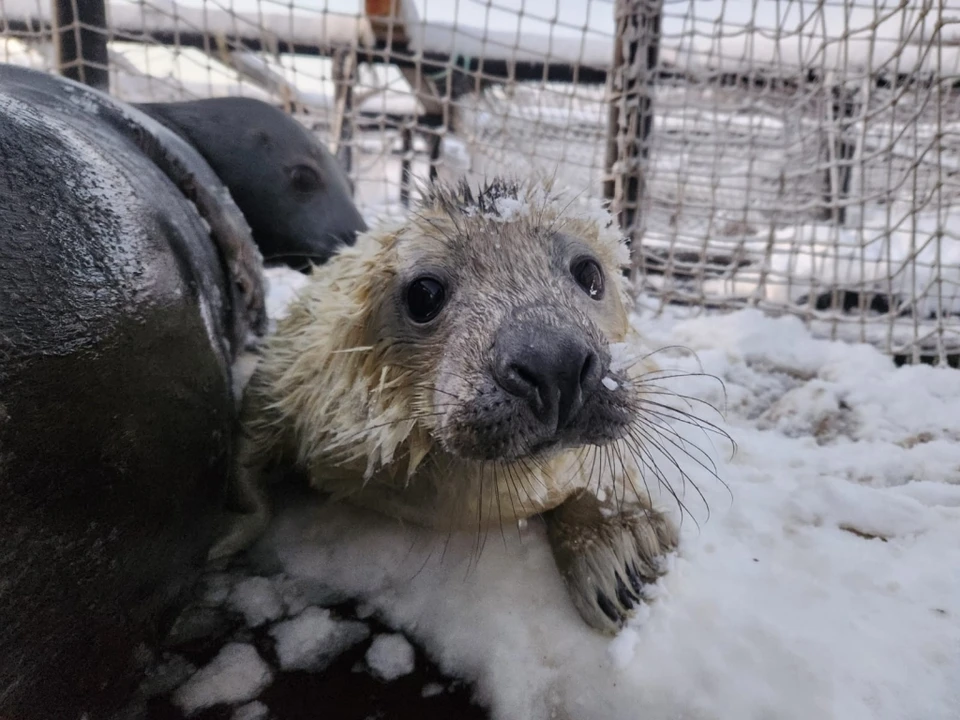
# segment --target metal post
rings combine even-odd
[[[58,69],[63,76],[104,91],[109,91],[109,82],[106,7],[105,0],[53,0],[53,19]]]
[[[839,85],[828,86],[828,94],[825,104],[825,122],[828,129],[826,147],[827,167],[824,174],[824,206],[822,216],[824,220],[832,221],[836,224],[842,226],[846,223],[846,207],[850,194],[855,159],[857,148],[856,139],[852,137],[851,129],[860,109],[858,88]]]
[[[352,179],[353,169],[354,92],[357,76],[357,55],[355,46],[338,50],[334,55],[333,76],[336,97],[333,124],[331,135],[331,150],[340,163],[344,171],[351,180],[351,193],[353,189]]]
[[[412,177],[411,168],[413,153],[413,132],[410,126],[404,125],[401,130],[402,148],[400,191],[400,197],[401,205],[405,208],[409,207],[410,186]]]
[[[658,61],[660,22],[662,0],[617,0],[615,6],[616,36],[612,71],[608,76],[610,102],[604,195],[618,214],[619,225],[632,245],[639,233],[640,206],[645,190],[644,177],[653,123],[652,91],[654,74]]]

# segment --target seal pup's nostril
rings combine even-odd
[[[592,352],[588,352],[584,360],[580,375],[580,382],[581,388],[589,384],[591,377],[596,369],[597,363],[597,355]]]
[[[527,402],[534,416],[542,423],[553,429],[561,429],[568,425],[582,406],[585,395],[599,379],[599,359],[576,332],[511,324],[508,328],[503,329],[497,343],[498,355],[494,376],[496,381],[506,392]]]
[[[535,414],[542,413],[550,399],[545,395],[544,381],[537,371],[529,362],[530,358],[522,357],[517,360],[510,362],[505,372],[498,374],[498,381],[502,388],[514,396],[527,400],[534,409]]]

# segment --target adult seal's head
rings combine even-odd
[[[141,104],[137,107],[183,137],[199,151],[231,193],[244,214],[267,265],[286,264],[305,270],[312,263],[323,263],[342,246],[354,244],[358,232],[368,228],[352,200],[347,178],[335,159],[306,128],[281,110],[261,101],[247,98],[215,98],[186,102]]]
[[[656,437],[656,406],[644,392],[645,362],[629,362],[625,350],[630,328],[623,268],[629,253],[606,212],[581,209],[548,186],[495,180],[476,194],[467,186],[435,186],[419,208],[401,223],[362,235],[356,244],[319,269],[266,344],[244,400],[234,486],[238,523],[213,551],[227,555],[257,536],[268,514],[259,481],[268,464],[288,462],[307,472],[315,486],[339,498],[409,522],[445,530],[475,529],[543,514],[556,560],[577,608],[590,627],[615,632],[640,601],[644,585],[662,573],[661,557],[678,541],[672,523],[652,506],[643,481],[644,445]]]

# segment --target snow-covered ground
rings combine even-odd
[[[500,720],[673,718],[723,720],[957,720],[960,706],[960,371],[920,366],[898,368],[872,347],[817,340],[794,318],[773,319],[751,310],[694,319],[638,312],[632,320],[663,367],[678,371],[663,384],[723,409],[723,417],[703,406],[693,406],[701,417],[719,423],[736,441],[737,449],[688,425],[675,429],[715,459],[722,484],[691,460],[676,457],[707,500],[703,502],[692,487],[681,488],[677,469],[662,467],[688,508],[681,527],[681,546],[654,599],[616,639],[604,639],[586,628],[568,600],[538,522],[490,537],[477,561],[473,536],[439,537],[343,507],[297,506],[283,510],[254,556],[266,574],[283,581],[273,593],[250,581],[230,596],[255,623],[276,622],[270,631],[298,656],[320,658],[358,638],[315,606],[325,598],[354,597],[383,622],[423,646],[443,671],[474,683],[478,699]],[[232,644],[176,694],[187,710],[221,696],[252,715],[263,710],[252,702],[271,677],[247,645]],[[384,677],[410,671],[411,653],[403,639],[381,635],[368,652],[368,663]],[[271,312],[278,315],[302,277],[271,270]],[[313,601],[285,605],[288,619],[276,621],[278,600],[299,583]],[[681,517],[664,493],[663,508]]]

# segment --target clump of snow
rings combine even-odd
[[[619,383],[609,376],[605,376],[601,381],[603,385],[607,390],[611,391],[616,391],[619,387]]]
[[[424,685],[421,691],[421,697],[426,698],[433,697],[443,693],[444,688],[440,683],[432,682]]]
[[[610,368],[613,371],[624,370],[629,364],[635,360],[634,355],[636,350],[632,350],[630,344],[625,342],[611,343],[607,347],[611,357]]]
[[[524,199],[520,199],[509,197],[499,197],[495,203],[496,209],[495,213],[487,214],[485,218],[496,220],[503,222],[510,222],[529,215],[530,209],[529,203]]]
[[[238,612],[242,613],[248,626],[252,628],[257,627],[265,623],[279,619],[284,613],[284,605],[281,597],[271,581],[265,577],[251,577],[240,581],[233,588],[228,599],[228,606]]]
[[[173,700],[186,715],[190,716],[206,708],[221,704],[235,704],[249,701],[255,698],[272,682],[273,672],[251,644],[231,642],[225,645],[211,662],[196,673],[174,693]]]
[[[185,658],[175,653],[165,658],[156,666],[149,668],[139,688],[140,693],[147,698],[161,695],[171,692],[192,676],[196,672],[197,668]]]
[[[253,701],[236,709],[232,715],[231,720],[266,720],[269,716],[269,708],[261,702],[257,701]]]
[[[320,671],[329,665],[338,655],[369,636],[369,628],[362,622],[335,619],[329,610],[316,607],[309,607],[296,617],[278,624],[269,629],[276,642],[276,653],[282,669],[287,670],[297,670]]]
[[[444,672],[470,681],[494,718],[607,720],[645,716],[712,720],[842,718],[846,720],[956,720],[960,687],[960,561],[960,371],[922,366],[899,368],[872,347],[816,339],[794,317],[771,318],[753,310],[686,320],[669,309],[659,316],[635,314],[630,321],[644,340],[620,349],[625,356],[651,356],[667,373],[659,385],[724,410],[723,418],[703,404],[689,407],[696,415],[721,425],[738,444],[735,456],[727,444],[687,423],[670,423],[675,441],[704,448],[726,486],[690,458],[673,453],[689,479],[682,484],[678,469],[665,461],[658,465],[688,508],[680,525],[681,544],[650,603],[611,641],[586,627],[571,604],[539,522],[530,522],[523,533],[493,531],[478,558],[476,533],[437,534],[334,503],[282,511],[262,544],[292,577],[323,582],[374,608],[385,623],[421,644]],[[678,522],[682,518],[668,493],[650,482],[654,502]]]
[[[234,579],[230,576],[224,573],[216,573],[205,577],[203,581],[204,587],[201,597],[206,604],[217,606],[222,605],[226,603],[232,588]]]
[[[376,608],[373,606],[365,603],[361,603],[356,607],[355,612],[356,616],[361,619],[370,619],[376,612]]]
[[[274,582],[282,599],[287,615],[292,616],[299,615],[310,603],[304,589],[298,581],[282,574],[274,579]]]
[[[384,680],[391,681],[414,671],[415,663],[415,655],[414,648],[402,634],[393,633],[391,634],[381,634],[375,637],[365,656],[365,660],[375,675]]]
[[[309,276],[282,266],[264,268],[266,291],[265,303],[268,316],[273,320],[277,320],[283,317],[286,309],[299,292],[309,281]]]

